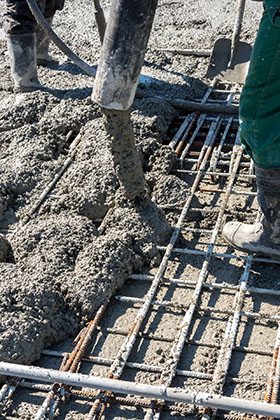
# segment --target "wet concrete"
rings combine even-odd
[[[171,229],[163,214],[147,196],[147,188],[143,167],[152,192],[162,175],[160,168],[168,175],[174,155],[169,147],[161,143],[166,134],[171,115],[176,115],[176,110],[157,116],[153,115],[156,105],[163,110],[164,104],[148,104],[140,101],[138,108],[131,115],[124,113],[116,125],[109,122],[110,128],[108,134],[100,111],[88,99],[58,100],[40,91],[37,96],[40,108],[35,100],[35,111],[23,126],[20,114],[16,123],[19,102],[11,103],[3,115],[6,122],[0,154],[2,179],[1,186],[1,228],[18,228],[15,232],[1,238],[0,291],[3,298],[0,303],[1,324],[0,339],[0,359],[22,363],[31,363],[39,357],[41,349],[77,332],[92,316],[101,303],[124,283],[132,272],[141,272],[144,267],[156,265],[160,259],[156,244],[166,244],[171,234]],[[62,166],[71,145],[66,143],[66,137],[70,130],[80,132],[81,138],[74,161],[27,224],[20,225],[42,192]],[[26,105],[32,112],[35,96],[24,94]],[[98,220],[107,217],[101,232],[97,230]]]
[[[130,110],[126,111],[120,111],[103,108],[102,111],[104,115],[105,126],[111,139],[110,146],[112,154],[114,169],[120,184],[124,196],[131,201],[138,197],[138,198],[143,197],[147,194],[147,191],[144,174],[138,152],[136,149],[132,122],[130,116]]]

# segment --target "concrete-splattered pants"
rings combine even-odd
[[[36,21],[31,12],[28,5],[25,0],[6,0],[6,12],[4,16],[4,21],[3,25],[4,31],[8,34],[15,34],[30,33],[35,32],[36,26]],[[42,12],[46,18],[50,18],[54,16],[56,10],[62,10],[64,4],[64,0],[36,0]]]
[[[246,150],[253,159],[256,164],[263,167],[280,168],[280,0],[264,0],[264,11],[253,50],[248,75],[245,82],[240,101],[241,141]]]

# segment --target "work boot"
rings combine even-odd
[[[36,29],[36,33],[37,55],[37,63],[38,65],[47,66],[57,63],[49,53],[50,38],[47,36],[43,30],[40,25],[37,25]],[[53,18],[50,18],[46,19],[50,26],[52,26],[52,24]]]
[[[258,192],[258,201],[263,214],[261,222],[256,223],[251,225],[239,222],[229,222],[225,224],[222,234],[225,240],[233,247],[241,251],[249,253],[255,253],[258,255],[265,255],[275,259],[280,259],[280,168],[267,168],[255,166]]]
[[[35,41],[35,33],[31,33],[27,34],[7,34],[7,43],[12,75],[15,83],[15,91],[24,92],[30,92],[38,89],[42,89],[43,87],[40,83],[37,76],[36,50]]]

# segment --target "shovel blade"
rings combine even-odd
[[[210,63],[207,72],[207,76],[211,78],[217,77],[222,80],[226,81],[239,83],[243,84],[245,80],[248,70],[249,64],[252,48],[250,44],[243,42],[238,42],[232,62],[230,64],[231,56],[231,40],[223,38],[216,40],[213,49],[212,54],[210,58]]]

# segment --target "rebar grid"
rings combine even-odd
[[[212,387],[211,391],[218,394],[222,394],[228,372],[232,354],[236,338],[238,328],[241,316],[241,311],[243,304],[246,289],[253,257],[249,256],[247,260],[244,272],[240,280],[240,287],[235,296],[234,301],[234,313],[229,319],[227,324],[225,333],[221,348],[215,370],[213,376]],[[205,409],[205,414],[209,415],[209,409]]]
[[[241,278],[240,288],[235,297],[235,310],[229,319],[220,353],[213,377],[212,386],[211,391],[217,393],[222,393],[230,363],[238,328],[240,317],[241,319],[243,301],[246,293],[249,289],[247,285],[253,258],[251,255],[247,260],[245,270]],[[280,373],[279,336],[277,336],[270,375],[269,378],[265,401],[277,404],[279,395]],[[207,175],[210,175],[210,179],[215,182],[219,176],[216,170],[219,160],[219,156],[223,147],[215,147],[219,151],[213,163],[213,157]],[[249,174],[244,176],[254,178],[252,160],[249,166]],[[211,191],[217,193],[225,193],[225,191],[220,189],[210,189],[204,188],[203,191]],[[195,173],[195,171],[182,169],[182,162],[180,162],[181,169],[181,173]],[[192,253],[195,251],[174,249],[173,252]],[[205,413],[205,418],[209,418],[213,412],[206,408]],[[222,176],[230,177],[232,172],[230,162],[228,173]],[[236,192],[241,195],[246,195],[245,190]],[[151,414],[146,418],[159,418],[159,415],[155,417]],[[192,162],[199,163],[199,159],[192,159]],[[229,119],[226,130],[228,130],[231,122]],[[267,290],[264,292],[270,294],[275,291]],[[225,139],[224,134],[221,141],[224,145]],[[252,288],[252,292],[259,292],[256,288]],[[230,193],[236,193],[234,190]],[[195,140],[192,137],[192,142]],[[247,194],[252,196],[252,193]],[[206,255],[206,252],[201,252]],[[228,255],[223,256],[230,257]]]
[[[144,298],[125,296],[115,296],[114,301],[125,302],[133,307],[140,306],[132,326],[125,330],[113,328],[105,328],[98,326],[101,316],[93,322],[95,326],[89,335],[82,331],[76,342],[79,349],[87,336],[89,343],[94,333],[118,334],[126,337],[115,359],[98,356],[85,356],[86,345],[81,353],[75,349],[72,354],[68,352],[41,352],[52,357],[63,357],[60,371],[77,372],[81,363],[99,364],[110,367],[107,378],[120,379],[125,368],[161,374],[159,383],[167,387],[171,385],[175,376],[202,380],[212,383],[212,392],[222,395],[224,386],[227,382],[237,383],[257,382],[254,377],[245,379],[230,376],[229,368],[233,351],[273,357],[272,369],[267,391],[271,394],[267,401],[276,404],[278,399],[280,368],[279,343],[276,339],[274,351],[244,347],[236,345],[236,338],[241,318],[261,320],[279,324],[280,316],[243,310],[244,299],[252,294],[278,296],[280,291],[247,286],[252,264],[257,261],[265,263],[276,263],[266,258],[254,258],[246,256],[213,252],[223,220],[229,197],[235,193],[234,184],[238,179],[254,180],[251,162],[243,158],[238,136],[236,131],[228,137],[231,126],[237,122],[231,118],[201,116],[194,112],[183,121],[184,127],[172,143],[173,148],[177,148],[181,168],[176,171],[183,176],[190,175],[195,176],[190,193],[183,207],[175,209],[181,212],[173,230],[171,239],[167,247],[158,247],[164,254],[159,267],[155,275],[131,275],[131,279],[137,281],[147,281],[151,284]],[[121,398],[113,394],[111,390],[95,392],[77,390],[55,384],[51,387],[23,381],[18,385],[42,389],[48,393],[44,403],[37,413],[36,420],[54,417],[58,404],[63,397],[63,393],[68,391],[70,395],[83,395],[94,403],[87,419],[101,418],[108,403],[126,404],[147,409],[145,419],[159,419],[162,409],[171,409],[169,405],[160,400],[140,400],[136,398]],[[206,180],[214,183],[221,179],[227,183],[224,188],[210,188],[202,192],[220,195],[222,203],[211,211],[216,222],[213,229],[203,229],[186,227],[186,215],[194,211],[209,213],[209,209],[192,209],[193,197],[201,191],[200,184]],[[196,314],[206,312],[229,315],[223,341],[219,344],[190,339],[191,324]],[[171,308],[185,313],[176,339],[141,332],[142,325],[148,318],[149,312],[155,311],[157,307],[166,309]],[[158,340],[172,344],[169,355],[169,359],[164,366],[153,365],[128,361],[138,337],[150,340]],[[209,373],[177,368],[183,348],[192,345],[213,348],[220,353],[213,373]],[[217,258],[238,260],[246,264],[238,286],[224,281],[220,283],[207,282],[209,263]],[[180,255],[199,256],[204,260],[197,280],[188,280],[165,274],[175,252]],[[232,310],[227,310],[199,304],[199,299],[204,290],[221,292],[227,290],[235,294]],[[163,285],[167,287],[171,286],[190,287],[195,289],[189,303],[185,304],[156,299],[156,294]],[[179,234],[189,232],[210,236],[207,251],[175,247]],[[190,158],[193,146],[197,147],[194,133],[200,120],[204,120],[196,134],[203,128],[206,132],[197,159]],[[204,96],[205,103],[216,100],[211,98],[212,93],[227,95],[226,103],[232,103],[234,96],[232,91],[214,89],[215,83]],[[239,190],[238,194],[250,197],[256,193]],[[232,156],[225,156],[223,149],[232,147]],[[6,394],[8,387],[4,385],[0,395]],[[216,413],[215,405],[207,414]],[[185,169],[186,164],[191,165],[191,169]],[[186,404],[182,410],[190,409]],[[178,412],[181,407],[173,406]]]
[[[205,143],[201,150],[197,166],[198,172],[191,189],[190,195],[186,201],[183,209],[166,250],[158,270],[142,305],[138,312],[127,338],[123,344],[115,361],[112,365],[108,374],[109,378],[119,379],[122,373],[138,334],[140,328],[152,304],[153,298],[161,281],[168,264],[169,259],[180,232],[180,229],[189,210],[192,199],[197,189],[204,170],[207,164],[208,159],[212,151],[214,143],[222,122],[222,119],[219,115],[211,124]],[[101,392],[92,408],[89,415],[89,419],[96,419],[101,416],[105,408],[105,404],[104,400],[111,395]],[[203,282],[204,276],[202,275],[197,287],[197,299],[199,296]],[[200,128],[204,120],[204,115],[198,125]],[[216,238],[218,233],[218,229],[216,229],[213,236]],[[182,155],[186,155],[188,149],[188,145]],[[212,88],[207,91],[206,95],[210,95]],[[180,339],[180,345],[182,349],[183,344]],[[195,138],[192,135],[190,142]],[[203,101],[207,100],[205,95]],[[222,220],[220,216],[219,225]],[[194,309],[195,308],[191,309],[193,315]],[[165,386],[170,385],[169,381]],[[198,132],[197,128],[194,132]],[[240,159],[242,154],[240,151]],[[212,243],[210,248],[213,248]],[[177,360],[176,362],[175,371],[177,364]]]
[[[177,366],[185,343],[198,302],[203,286],[203,284],[207,277],[209,264],[212,254],[214,245],[221,225],[224,212],[235,178],[237,172],[239,167],[239,163],[243,152],[239,149],[233,171],[230,177],[225,197],[214,228],[211,237],[209,245],[195,289],[191,299],[191,302],[182,322],[179,334],[175,340],[170,353],[170,357],[165,370],[162,374],[159,383],[166,386],[170,386],[175,375]],[[202,147],[202,154],[206,149],[208,153],[204,152],[204,156],[201,160],[202,164],[198,163],[198,174],[196,178],[197,182],[193,182],[196,188],[194,191],[195,192],[201,177],[200,171],[203,171],[206,165],[217,134],[216,127],[220,128],[221,118],[214,128],[211,124],[209,146],[207,145],[207,149]],[[155,420],[160,418],[160,410],[156,410],[152,409],[148,411],[144,420],[153,419]],[[205,143],[207,143],[207,138]]]

